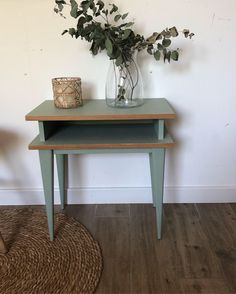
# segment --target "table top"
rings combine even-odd
[[[42,103],[32,111],[26,115],[25,119],[28,121],[84,121],[115,120],[134,120],[138,119],[142,120],[157,119],[174,119],[176,116],[174,111],[168,102],[165,98],[150,98],[148,99],[144,99],[144,103],[142,106],[131,108],[126,109],[122,108],[116,108],[108,107],[104,99],[90,100],[84,100],[83,105],[77,108],[69,109],[60,109],[55,107],[53,100],[47,100]]]

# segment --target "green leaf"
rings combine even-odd
[[[81,16],[78,21],[77,28],[83,28],[83,26],[86,22],[86,21],[85,17]]]
[[[148,45],[147,52],[151,55],[153,54],[153,50],[152,52],[153,48],[153,45]]]
[[[190,31],[188,29],[184,29],[183,32],[183,33],[187,39],[188,35],[189,36]]]
[[[166,47],[170,46],[171,42],[171,40],[169,39],[163,39],[162,44],[165,48]]]
[[[123,62],[122,54],[121,56],[120,54],[116,60],[116,66],[120,66]]]
[[[76,30],[74,28],[70,28],[68,32],[69,32],[69,33],[72,37],[76,34]]]
[[[171,37],[171,33],[167,28],[165,31],[164,29],[161,33],[164,38],[170,38]]]
[[[130,22],[126,24],[125,23],[125,27],[129,27],[133,25],[134,23],[135,22]]]
[[[62,11],[64,7],[63,4],[59,4],[58,6],[60,13]]]
[[[161,33],[158,33],[156,39],[157,40],[161,40],[163,38]]]
[[[55,3],[58,4],[65,4],[67,3],[63,0],[55,0]]]
[[[122,40],[126,40],[130,35],[132,31],[131,29],[128,29],[124,30],[122,37]]]
[[[86,0],[84,1],[82,1],[80,5],[82,8],[84,13],[86,13],[90,6],[90,1]]]
[[[159,34],[156,32],[155,32],[149,37],[148,37],[146,41],[149,43],[154,44],[156,41]]]
[[[110,12],[111,15],[112,13],[118,11],[118,7],[116,5],[112,4],[112,8]]]
[[[107,39],[106,37],[105,46],[107,50],[108,55],[111,55],[113,51],[113,45],[110,39],[108,37]]]
[[[105,5],[103,1],[99,0],[97,3],[97,5],[98,5],[100,10],[102,10]]]
[[[163,48],[163,53],[164,61],[165,63],[167,53],[167,49],[165,48]]]
[[[166,57],[169,63],[170,63],[171,55],[171,51],[168,52]]]
[[[154,57],[157,61],[159,61],[161,56],[161,53],[158,49],[156,52],[155,50]]]
[[[110,55],[110,59],[117,59],[121,54],[120,50],[118,48],[114,48],[113,46],[113,52],[111,56]]]
[[[77,17],[83,14],[83,10],[79,10],[78,12],[77,10]]]
[[[89,4],[90,1],[89,0],[85,0],[81,2],[80,5],[83,6]]]
[[[164,55],[164,62],[165,62],[167,58],[168,62],[170,62],[171,55],[171,51],[167,51],[165,48]]]
[[[86,15],[85,19],[86,19],[87,22],[89,22],[94,18],[90,15]]]
[[[76,34],[75,35],[76,39],[81,36],[82,32],[82,29],[77,29]]]
[[[90,50],[91,51],[93,55],[97,55],[99,50],[99,45],[95,42],[93,42],[91,47]]]
[[[92,9],[93,11],[93,15],[97,15],[96,14],[98,10],[99,12],[99,9],[97,10],[96,6],[94,5]]]
[[[163,46],[159,43],[157,45],[158,50],[163,50]]]
[[[172,51],[171,54],[171,59],[175,61],[178,61],[179,55],[178,51],[174,50],[176,51]]]
[[[70,0],[71,5],[71,9],[70,14],[72,17],[77,18],[78,5],[76,1],[74,0]]]
[[[121,18],[121,15],[119,14],[117,15],[116,15],[114,19],[116,22],[120,20],[119,19]]]
[[[93,1],[90,1],[89,9],[90,8],[92,10],[96,9],[95,8],[95,5]]]
[[[169,29],[170,33],[172,37],[177,37],[179,35],[177,30],[176,27],[173,27]]]
[[[93,26],[91,25],[87,25],[84,29],[82,35],[87,41],[91,41],[90,36],[93,29]]]
[[[194,33],[190,33],[189,36],[190,40],[195,34]]]
[[[122,20],[124,20],[128,15],[128,13],[124,13],[126,14],[122,15]]]

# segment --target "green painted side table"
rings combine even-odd
[[[60,191],[61,205],[62,209],[64,208],[66,187],[65,186],[65,156],[72,154],[107,153],[117,153],[142,152],[149,153],[153,200],[153,204],[156,208],[157,230],[157,238],[161,239],[163,196],[165,153],[166,148],[172,147],[174,143],[165,126],[165,122],[176,117],[175,113],[165,98],[159,98],[157,99],[145,99],[144,105],[136,108],[124,109],[107,107],[104,100],[85,100],[83,106],[75,109],[59,109],[54,106],[53,100],[47,100],[26,115],[26,121],[39,121],[39,134],[29,145],[29,150],[39,150],[40,163],[41,167],[45,198],[50,239],[53,240],[54,236],[54,185],[53,181],[54,173],[54,154],[56,157]]]

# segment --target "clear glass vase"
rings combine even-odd
[[[111,107],[127,108],[139,106],[143,104],[143,88],[141,72],[137,63],[137,54],[133,54],[129,61],[119,66],[116,66],[115,60],[111,60],[107,76],[106,85],[106,104]]]

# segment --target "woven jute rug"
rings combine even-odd
[[[46,213],[44,209],[40,208],[5,209],[0,208],[0,230],[7,246],[8,250],[7,254],[0,254],[0,294],[33,294],[37,293],[42,294],[54,294],[58,293],[62,294],[77,293],[94,293],[95,289],[98,284],[102,269],[102,258],[101,251],[98,244],[84,227],[77,221],[59,212],[55,213],[55,241],[49,241]]]

